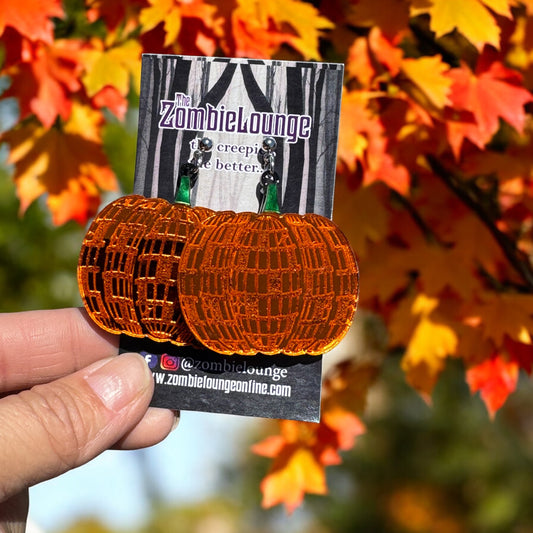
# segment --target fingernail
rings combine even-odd
[[[150,370],[141,355],[135,354],[126,354],[100,361],[89,367],[88,372],[85,377],[87,383],[108,409],[115,411],[119,411],[135,400],[150,386],[153,381]]]

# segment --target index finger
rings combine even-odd
[[[118,354],[119,337],[105,332],[92,323],[85,310],[76,308],[30,311],[0,314],[0,393],[24,389],[39,383],[45,383],[80,369],[99,359]]]

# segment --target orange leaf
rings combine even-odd
[[[34,45],[31,56],[26,60],[6,70],[6,74],[12,79],[11,87],[2,95],[18,98],[21,118],[24,118],[33,113],[37,116],[45,127],[50,127],[59,116],[65,120],[69,117],[71,110],[71,95],[79,90],[81,86],[79,79],[82,69],[80,51],[80,42],[73,40],[56,40],[51,46],[40,42]]]
[[[61,5],[61,0],[5,0],[0,3],[0,36],[4,31],[6,26],[10,26],[19,32],[20,34],[33,41],[39,40],[49,44],[53,42],[53,24],[50,17],[64,17],[64,12]]]
[[[369,53],[368,40],[364,37],[359,37],[354,40],[348,51],[348,57],[346,63],[346,72],[350,78],[357,78],[362,85],[368,86],[376,74],[376,72]]]
[[[336,366],[328,376],[324,384],[321,421],[317,424],[286,420],[279,421],[281,435],[270,436],[252,447],[252,451],[260,455],[274,459],[268,474],[260,485],[263,492],[263,507],[270,507],[283,502],[290,514],[302,501],[305,493],[325,494],[327,490],[324,467],[341,463],[339,451],[350,449],[354,444],[356,437],[364,433],[365,427],[353,410],[363,410],[368,389],[376,376],[377,370],[373,364],[357,365],[346,362]]]
[[[262,507],[267,508],[283,503],[290,514],[302,503],[305,493],[320,494],[327,494],[327,489],[324,468],[309,449],[292,445],[287,447],[283,451],[275,460],[269,473],[262,481],[260,486],[263,493]]]
[[[518,73],[507,68],[498,62],[493,62],[487,69],[481,61],[480,66],[474,75],[466,65],[449,71],[447,75],[453,80],[450,96],[453,107],[449,109],[448,118],[446,123],[449,141],[457,158],[463,141],[466,137],[482,150],[499,128],[499,119],[503,119],[516,129],[519,133],[523,132],[526,116],[524,105],[533,100],[532,94],[519,84],[520,78]]]
[[[361,422],[360,418],[353,413],[338,406],[327,409],[322,416],[323,423],[336,433],[339,450],[349,450],[354,446],[356,438],[365,433],[365,425]],[[339,464],[338,463],[324,463],[322,464]]]
[[[274,458],[280,454],[284,447],[286,442],[285,438],[281,435],[276,435],[272,436],[269,436],[259,443],[254,444],[251,449],[255,453],[262,456],[270,458]]]
[[[99,130],[102,120],[101,113],[79,105],[73,107],[71,118],[62,129],[47,129],[33,122],[22,125],[4,134],[1,138],[10,146],[9,162],[15,165],[14,178],[21,203],[21,211],[24,212],[31,202],[43,194],[47,194],[54,224],[60,224],[72,219],[83,225],[96,212],[100,199],[100,190],[114,190],[117,185],[114,175],[110,169],[102,148]]]
[[[491,417],[494,417],[495,413],[505,402],[509,394],[515,390],[518,378],[518,366],[516,362],[511,361],[507,361],[500,355],[496,355],[491,358],[475,366],[468,369],[466,373],[466,379],[472,393],[479,391],[484,402]]]
[[[506,337],[518,342],[531,345],[533,341],[531,334],[533,330],[533,295],[513,293],[486,293],[483,298],[483,302],[471,308],[470,317],[479,317],[481,322],[485,337],[492,340],[496,346],[502,346]]]
[[[402,250],[390,245],[386,239],[370,246],[366,257],[359,258],[361,284],[360,303],[371,306],[373,302],[382,305],[389,301],[394,295],[403,291],[409,282],[408,272],[404,271],[404,264]]]
[[[419,282],[425,293],[431,296],[438,296],[446,289],[450,289],[462,297],[469,298],[481,287],[481,283],[474,274],[476,267],[475,259],[471,253],[463,253],[463,249],[449,248],[434,243],[430,244],[421,239],[412,243],[410,248],[403,253],[404,271],[419,272]]]
[[[341,164],[341,171],[345,170],[349,173],[357,170],[359,164],[363,171],[363,185],[369,185],[376,181],[382,181],[392,188],[404,195],[408,190],[410,181],[409,171],[404,166],[396,162],[391,155],[387,152],[389,140],[378,116],[373,116],[368,106],[370,95],[359,91],[344,92],[341,112],[338,153]]]
[[[261,489],[263,493],[263,507],[270,507],[284,502],[289,513],[299,506],[303,499],[305,493],[325,494],[327,490],[324,468],[325,463],[321,462],[321,454],[317,446],[317,432],[320,425],[289,420],[280,420],[281,435],[269,437],[251,448],[254,452],[274,459],[268,474],[261,483]]]
[[[379,27],[373,27],[368,36],[369,46],[379,63],[385,66],[392,76],[395,76],[399,73],[404,54],[402,50],[387,38],[384,35]]]
[[[389,227],[388,222],[389,216],[384,204],[381,192],[376,185],[361,188],[351,192],[346,179],[337,179],[335,186],[335,199],[334,220],[341,227],[348,238],[353,249],[357,251],[359,258],[367,255],[369,242],[377,242],[386,237]]]

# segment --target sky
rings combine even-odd
[[[160,444],[142,451],[107,451],[90,463],[57,478],[40,484],[30,489],[30,520],[44,533],[51,533],[65,528],[80,518],[94,515],[113,528],[126,528],[135,526],[147,519],[149,506],[142,475],[142,465],[149,469],[155,480],[158,493],[163,499],[178,505],[195,502],[217,493],[217,478],[222,466],[242,453],[250,453],[239,441],[245,432],[252,431],[260,423],[259,419],[235,416],[195,412],[182,412],[180,422],[176,430]]]

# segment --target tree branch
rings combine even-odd
[[[416,225],[420,230],[428,243],[438,244],[446,248],[450,246],[449,244],[442,241],[438,235],[429,227],[420,214],[407,198],[392,188],[390,192],[392,199],[400,204],[410,215]]]
[[[517,247],[513,239],[503,232],[499,230],[494,221],[482,205],[475,191],[469,187],[452,172],[445,168],[437,158],[431,155],[425,155],[435,175],[468,207],[474,212],[489,231],[496,241],[506,258],[510,264],[520,276],[523,281],[528,292],[533,292],[533,267],[527,255]]]

